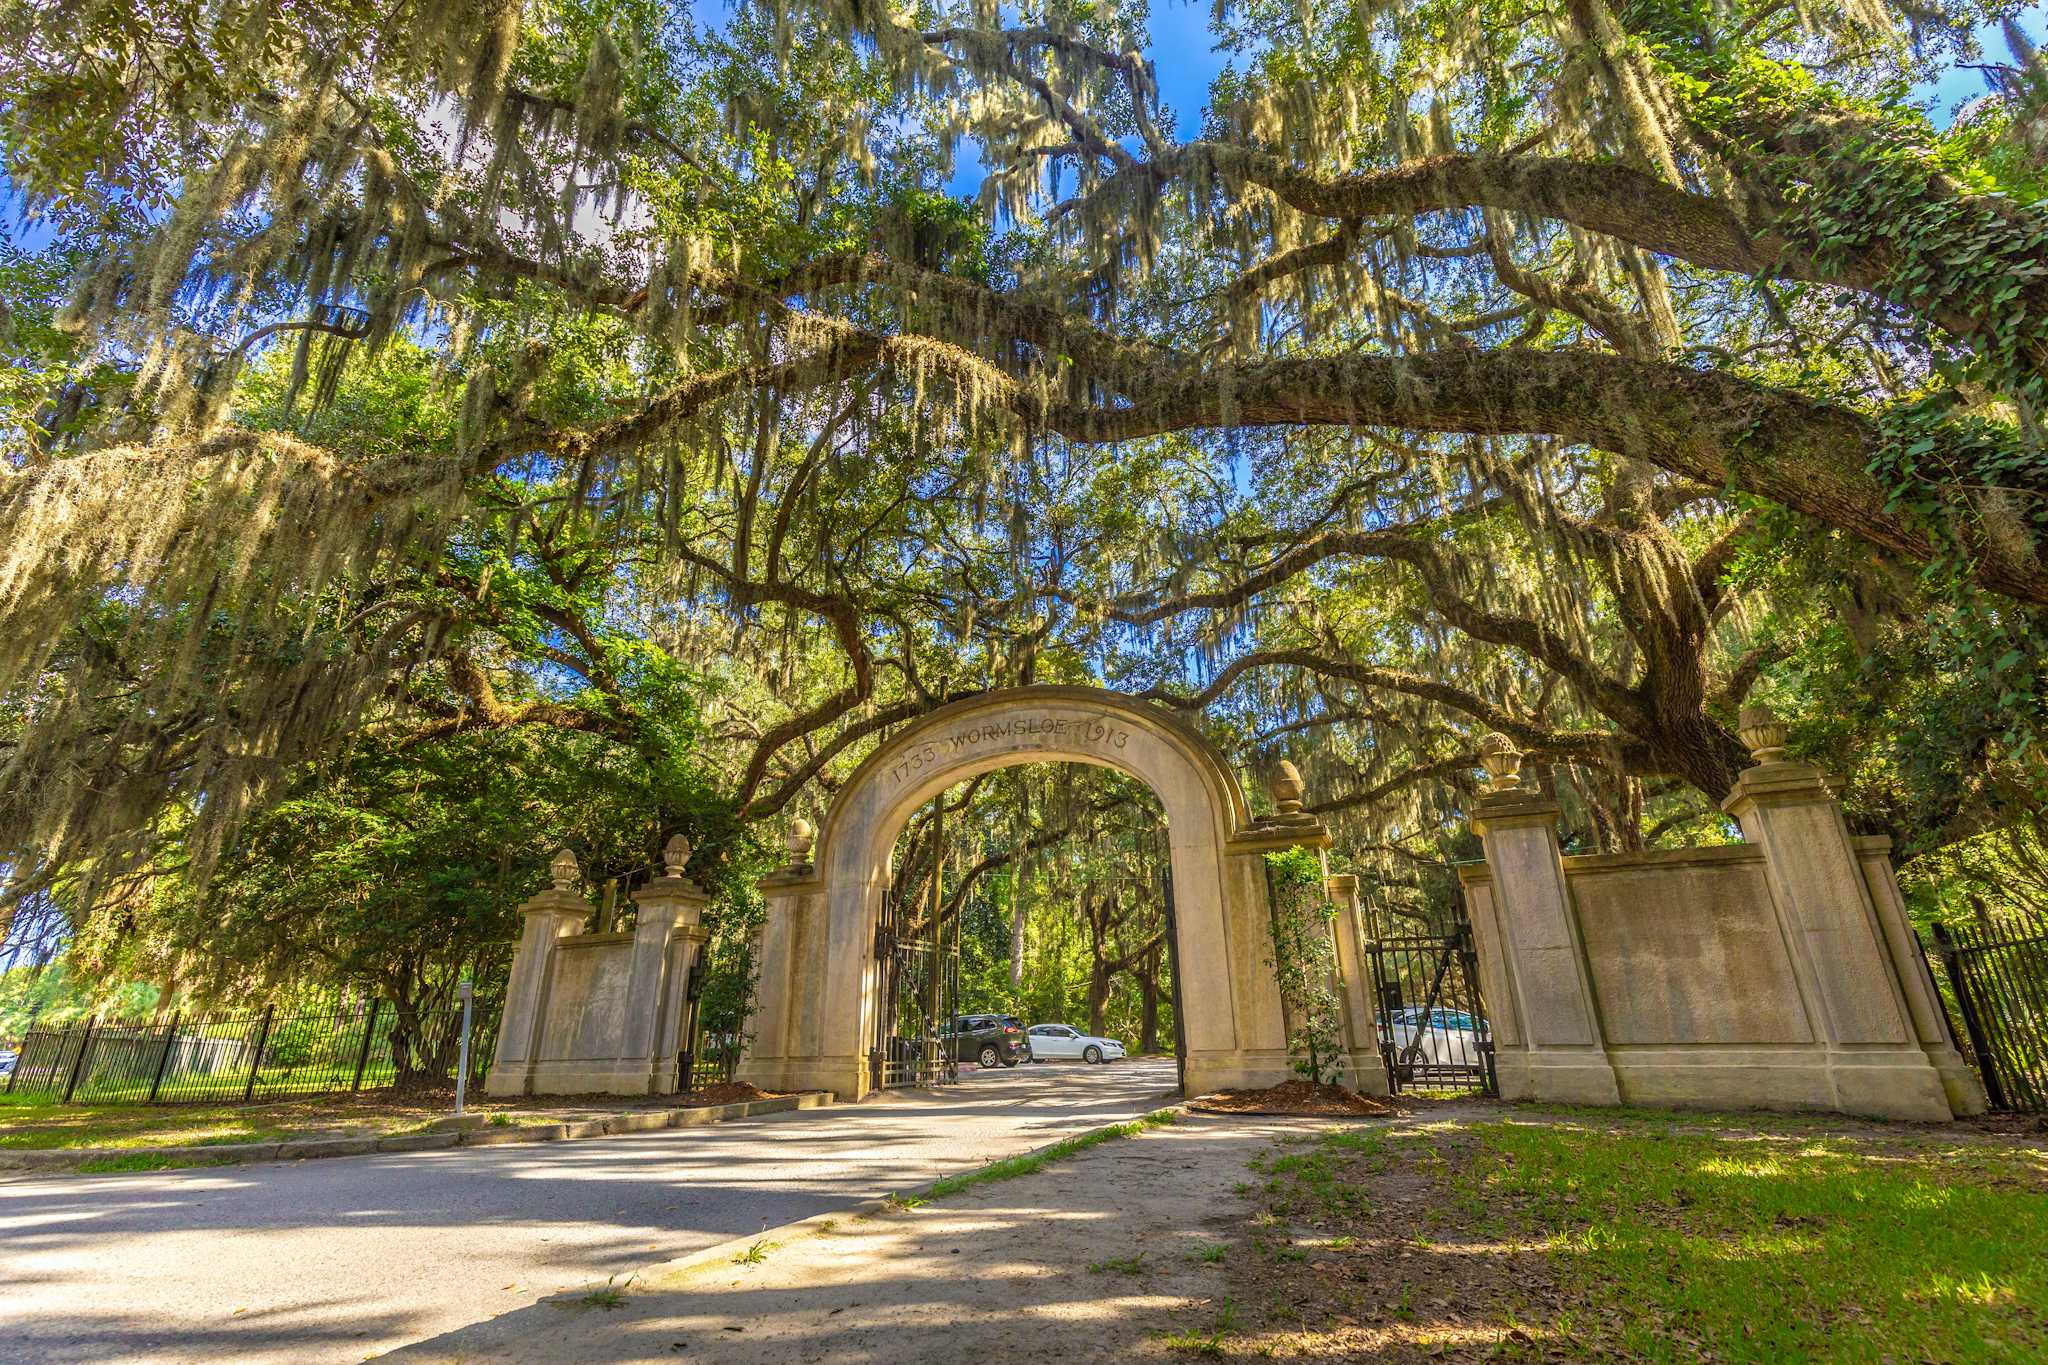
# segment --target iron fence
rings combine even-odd
[[[1367,944],[1373,980],[1379,1041],[1390,1087],[1395,1093],[1418,1090],[1497,1094],[1493,1041],[1479,993],[1476,957],[1468,926],[1452,934],[1384,937]]]
[[[1960,1027],[1960,1039],[1978,1071],[1992,1108],[2002,1110],[2048,1112],[2048,915],[2020,914],[1977,925],[1931,925],[1931,962],[1941,966],[1936,982]]]
[[[741,1052],[741,1037],[734,1033],[702,1031],[698,1034],[695,1047],[683,1055],[682,1064],[687,1069],[681,1073],[680,1088],[687,1091],[729,1082],[734,1078]]]
[[[399,1006],[387,1001],[354,999],[289,1011],[277,1007],[136,1021],[88,1018],[60,1027],[28,1027],[3,1088],[7,1094],[54,1094],[64,1102],[243,1102],[325,1092],[452,1084],[460,1047],[461,1004],[426,1010]],[[494,1049],[497,1012],[479,1004],[472,1019],[470,1082],[480,1082]]]

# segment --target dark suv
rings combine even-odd
[[[1028,1038],[1018,1017],[987,1014],[957,1016],[940,1030],[941,1042],[949,1045],[956,1061],[975,1061],[984,1069],[1000,1065],[1011,1067],[1031,1059]]]

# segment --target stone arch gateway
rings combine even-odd
[[[1321,823],[1294,810],[1256,821],[1225,759],[1200,734],[1168,714],[1126,695],[1087,687],[1035,686],[987,693],[936,709],[879,746],[840,789],[825,817],[815,851],[762,881],[768,915],[756,950],[760,976],[739,1078],[772,1090],[825,1089],[849,1099],[866,1095],[872,1084],[867,1047],[881,972],[873,945],[896,836],[917,807],[958,782],[1007,765],[1054,761],[1094,763],[1118,769],[1149,785],[1165,809],[1175,893],[1175,966],[1185,1034],[1184,1080],[1189,1092],[1276,1084],[1290,1077],[1286,1021],[1270,964],[1269,908],[1262,855],[1276,849],[1329,842]],[[1346,970],[1347,1081],[1376,1094],[1386,1089],[1375,1040],[1362,1018],[1362,983]],[[1340,942],[1340,961],[1348,970],[1358,959]]]

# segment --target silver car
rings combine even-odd
[[[1113,1039],[1087,1034],[1065,1024],[1039,1024],[1029,1029],[1029,1043],[1032,1061],[1079,1060],[1092,1064],[1102,1063],[1123,1058],[1127,1055],[1122,1044]]]

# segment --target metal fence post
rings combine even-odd
[[[94,1020],[89,1017],[84,1023],[84,1030],[79,1049],[75,1057],[62,1099],[65,1104],[71,1102],[82,1075],[91,1046]]]
[[[1989,1044],[1970,993],[1959,949],[1945,925],[1937,921],[1930,926],[1939,951],[1943,959],[1971,1047],[1976,1056],[1979,1071],[1991,1109],[2009,1109],[1998,1074],[1997,1059]]]
[[[459,981],[458,990],[462,1003],[461,1026],[456,1094],[455,1114],[459,1119],[464,1113],[467,1077],[469,1065],[473,988],[471,980],[466,976]]]
[[[177,1029],[182,1018],[182,1011],[177,1011],[167,1029],[164,1042],[149,1094],[149,1102],[153,1103],[157,1101],[170,1054],[175,1043]]]
[[[257,1042],[252,1058],[251,1068],[243,1097],[245,1102],[252,1098],[274,1015],[274,1004],[266,1007]]]
[[[356,1092],[360,1090],[374,1035],[381,999],[373,998],[365,1021],[363,1037],[355,1069],[351,1090]]]
[[[693,1087],[701,1034],[700,999],[703,991],[705,972],[705,954],[709,944],[697,944],[697,952],[686,980],[682,1041],[683,1045],[679,1053],[677,1090],[687,1094]]]

